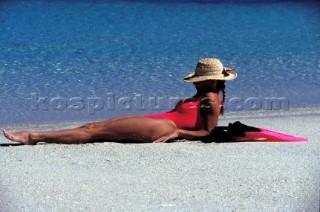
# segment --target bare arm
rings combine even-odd
[[[220,107],[218,98],[217,94],[211,92],[206,94],[205,98],[201,101],[201,109],[204,113],[205,128],[200,130],[194,131],[179,129],[179,137],[187,139],[193,139],[197,137],[200,137],[209,135],[212,130],[217,126],[220,112]]]

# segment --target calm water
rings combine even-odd
[[[320,106],[319,92],[320,60],[320,1],[286,1],[275,3],[268,1],[257,3],[253,1],[229,1],[222,3],[211,1],[123,1],[0,1],[0,102],[1,124],[8,123],[60,120],[103,119],[114,116],[135,113],[141,114],[162,112],[171,108],[177,98],[183,98],[194,94],[193,85],[181,82],[183,77],[194,70],[194,66],[199,59],[207,57],[219,57],[226,66],[236,66],[239,78],[227,84],[228,110],[246,110],[269,109],[267,98],[277,98],[284,102],[285,107],[293,108],[298,107]]]

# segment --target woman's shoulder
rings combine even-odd
[[[212,91],[208,92],[207,92],[201,95],[193,97],[194,101],[196,101],[202,103],[213,102],[217,102],[219,105],[221,101],[220,102],[220,97],[218,93],[214,92],[210,92]]]
[[[204,94],[202,100],[202,102],[207,103],[209,102],[214,105],[220,105],[221,103],[220,97],[218,93],[212,92],[208,92]]]
[[[201,102],[200,113],[203,117],[203,114],[209,114],[213,113],[213,111],[219,110],[220,107],[219,107],[221,103],[220,102],[220,98],[218,94],[214,92],[208,92],[204,94],[202,99]]]
[[[219,94],[214,92],[208,92],[204,94],[203,97],[212,98],[219,98]]]

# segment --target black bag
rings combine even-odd
[[[223,126],[215,127],[208,136],[200,137],[200,140],[204,142],[232,142],[236,141],[234,137],[242,137],[246,136],[246,132],[260,132],[262,131],[258,128],[246,125],[238,121],[237,121],[232,124],[230,122],[228,126]],[[199,139],[198,137],[197,140]]]

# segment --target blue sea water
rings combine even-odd
[[[1,0],[0,8],[0,124],[60,120],[76,120],[85,119],[98,120],[126,114],[141,114],[162,112],[170,109],[178,98],[188,97],[194,94],[193,86],[182,81],[183,77],[193,71],[198,60],[207,57],[216,57],[221,59],[225,66],[237,66],[238,79],[227,83],[227,111],[246,110],[275,109],[268,106],[269,97],[284,102],[285,109],[300,107],[319,107],[320,46],[320,1],[182,1],[99,1]]]

